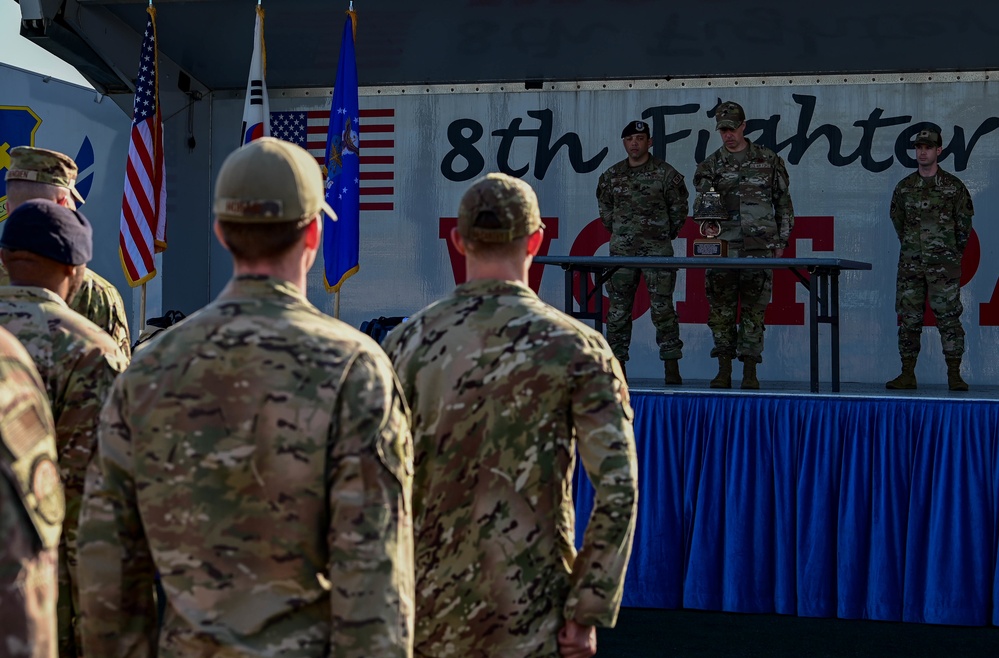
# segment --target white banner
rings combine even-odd
[[[816,78],[651,82],[556,84],[536,92],[481,86],[361,90],[361,133],[368,147],[361,163],[362,205],[360,271],[342,290],[342,317],[353,325],[380,315],[407,315],[448,293],[464,275],[460,260],[446,241],[461,196],[471,180],[490,171],[504,171],[522,177],[536,188],[548,231],[543,251],[550,255],[606,255],[607,237],[599,223],[594,191],[601,172],[626,156],[618,135],[628,121],[642,118],[653,125],[654,152],[677,167],[690,185],[697,162],[721,145],[709,113],[720,99],[740,102],[748,116],[747,138],[776,149],[787,162],[797,222],[788,256],[842,258],[873,263],[873,271],[845,272],[840,283],[843,382],[882,383],[899,372],[894,305],[898,242],[887,213],[894,185],[916,167],[910,140],[927,121],[940,127],[945,143],[940,165],[963,180],[972,194],[976,211],[973,235],[965,257],[962,297],[967,338],[965,377],[971,384],[996,383],[999,369],[999,253],[999,230],[991,219],[999,203],[999,189],[991,188],[999,175],[999,122],[984,74],[952,75],[945,81],[886,76],[874,79]],[[760,380],[808,382],[807,293],[790,272],[777,272],[769,314]],[[714,373],[702,270],[679,274],[675,296],[685,345],[681,371],[687,379],[709,379]],[[640,293],[629,368],[630,376],[662,378],[646,296]],[[937,329],[926,327],[917,374],[921,383],[944,383],[945,371]],[[548,303],[563,309],[564,277],[560,268],[535,266],[531,283]],[[289,96],[273,99],[274,111],[310,110],[321,118],[323,100]],[[332,309],[317,267],[311,274],[309,296],[324,309]],[[689,254],[697,226],[690,222],[673,246],[678,255]],[[822,326],[822,379],[829,381],[828,327]]]

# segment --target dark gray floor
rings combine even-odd
[[[627,608],[621,611],[617,628],[599,630],[597,657],[602,658],[654,658],[665,657],[692,658],[712,657],[765,658],[927,657],[999,657],[999,629],[992,627],[963,627],[853,620],[804,618],[775,615],[753,615],[685,610],[658,610]]]

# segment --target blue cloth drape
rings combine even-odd
[[[999,625],[997,557],[999,403],[981,401],[682,394],[633,395],[639,467],[639,521],[623,599],[625,606],[698,609],[967,625]],[[592,506],[592,489],[584,476],[578,480],[576,500],[580,539]]]

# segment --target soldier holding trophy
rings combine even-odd
[[[771,150],[753,143],[744,136],[746,125],[743,107],[733,102],[723,102],[716,109],[716,126],[724,144],[698,165],[694,178],[694,187],[698,194],[694,210],[695,219],[701,220],[703,233],[707,238],[694,247],[700,250],[710,249],[710,242],[721,241],[714,255],[767,258],[782,256],[795,221],[789,189],[789,178],[783,159]],[[708,269],[706,275],[706,295],[710,304],[709,325],[715,342],[710,356],[719,360],[719,372],[710,383],[711,388],[731,388],[732,360],[737,358],[745,364],[741,389],[759,389],[756,366],[761,362],[764,339],[764,313],[771,296],[772,269]],[[737,316],[741,302],[741,317]]]

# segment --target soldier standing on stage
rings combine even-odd
[[[672,245],[688,216],[688,192],[682,175],[670,164],[649,154],[651,141],[649,125],[641,121],[631,121],[622,132],[622,141],[628,157],[611,167],[600,176],[596,193],[602,222],[611,234],[610,256],[674,256]],[[608,284],[609,306],[607,317],[607,340],[622,366],[629,360],[634,299],[641,275],[644,275],[651,302],[651,312],[661,359],[664,363],[665,385],[682,385],[678,363],[682,353],[678,318],[673,304],[676,270],[621,268],[612,275]]]
[[[782,256],[794,224],[794,215],[789,188],[789,178],[783,159],[771,150],[753,143],[744,136],[746,125],[743,107],[733,102],[724,102],[716,108],[716,126],[724,144],[697,166],[693,186],[701,195],[713,189],[719,193],[730,217],[721,223],[722,233],[717,237],[728,242],[728,255],[732,257],[778,258]],[[711,388],[731,388],[732,361],[735,357],[743,362],[744,371],[741,389],[758,389],[757,364],[761,362],[764,342],[764,314],[771,297],[772,269],[708,269],[706,275],[706,293],[710,307],[708,324],[715,340],[711,355],[719,361],[719,372],[710,383]]]
[[[324,199],[323,176],[313,156],[298,146],[265,136],[235,151],[223,163],[214,188],[215,232],[232,257],[234,276],[215,301],[146,344],[114,386],[101,418],[98,459],[89,474],[80,530],[84,648],[88,656],[154,655],[187,656],[383,657],[409,658],[413,640],[412,445],[407,407],[388,358],[373,340],[316,309],[306,298],[306,280],[321,245],[322,213],[335,217]],[[158,571],[167,602],[162,627],[158,628],[152,581]]]
[[[5,178],[8,198],[8,212],[12,213],[22,202],[32,199],[47,199],[74,210],[85,202],[75,186],[78,171],[76,163],[68,156],[60,152],[20,145],[10,151],[10,164]],[[118,290],[109,281],[87,268],[80,289],[69,302],[69,307],[85,316],[104,330],[112,337],[126,357],[130,357],[130,338],[124,303]],[[9,278],[5,269],[0,265],[0,285],[8,285]]]
[[[59,550],[59,588],[58,613],[60,656],[80,655],[77,550],[77,525],[86,471],[95,450],[99,413],[116,375],[127,367],[127,359],[108,334],[66,305],[79,287],[92,253],[92,229],[83,214],[50,200],[36,199],[19,204],[4,223],[0,246],[0,257],[8,270],[12,285],[0,287],[0,324],[17,337],[31,355],[47,390],[56,429],[59,470],[65,493],[66,510]]]
[[[902,364],[902,374],[886,383],[887,389],[916,389],[915,365],[919,352],[925,306],[928,302],[936,317],[947,367],[949,390],[966,391],[969,385],[962,379],[960,371],[965,345],[965,332],[961,324],[962,304],[960,297],[961,261],[971,233],[974,210],[969,191],[958,178],[939,167],[937,160],[942,150],[942,138],[936,129],[925,129],[914,140],[918,169],[898,183],[894,191],[890,208],[890,216],[900,242],[896,288],[896,311],[899,315],[898,346]]]
[[[57,588],[56,583],[58,545],[64,511],[63,491],[59,480],[54,425],[45,389],[31,358],[21,344],[6,330],[0,328],[0,539],[0,658],[53,658],[57,652],[56,607]]]
[[[473,183],[462,199],[452,240],[466,260],[468,278],[446,298],[424,309],[389,334],[384,345],[398,372],[415,421],[414,527],[416,536],[417,656],[591,656],[596,649],[596,626],[613,626],[618,615],[637,512],[637,465],[628,392],[620,367],[601,334],[543,303],[526,284],[529,267],[542,242],[543,226],[535,193],[525,182],[502,174],[491,174]],[[572,487],[577,452],[597,493],[580,552],[576,554]]]

